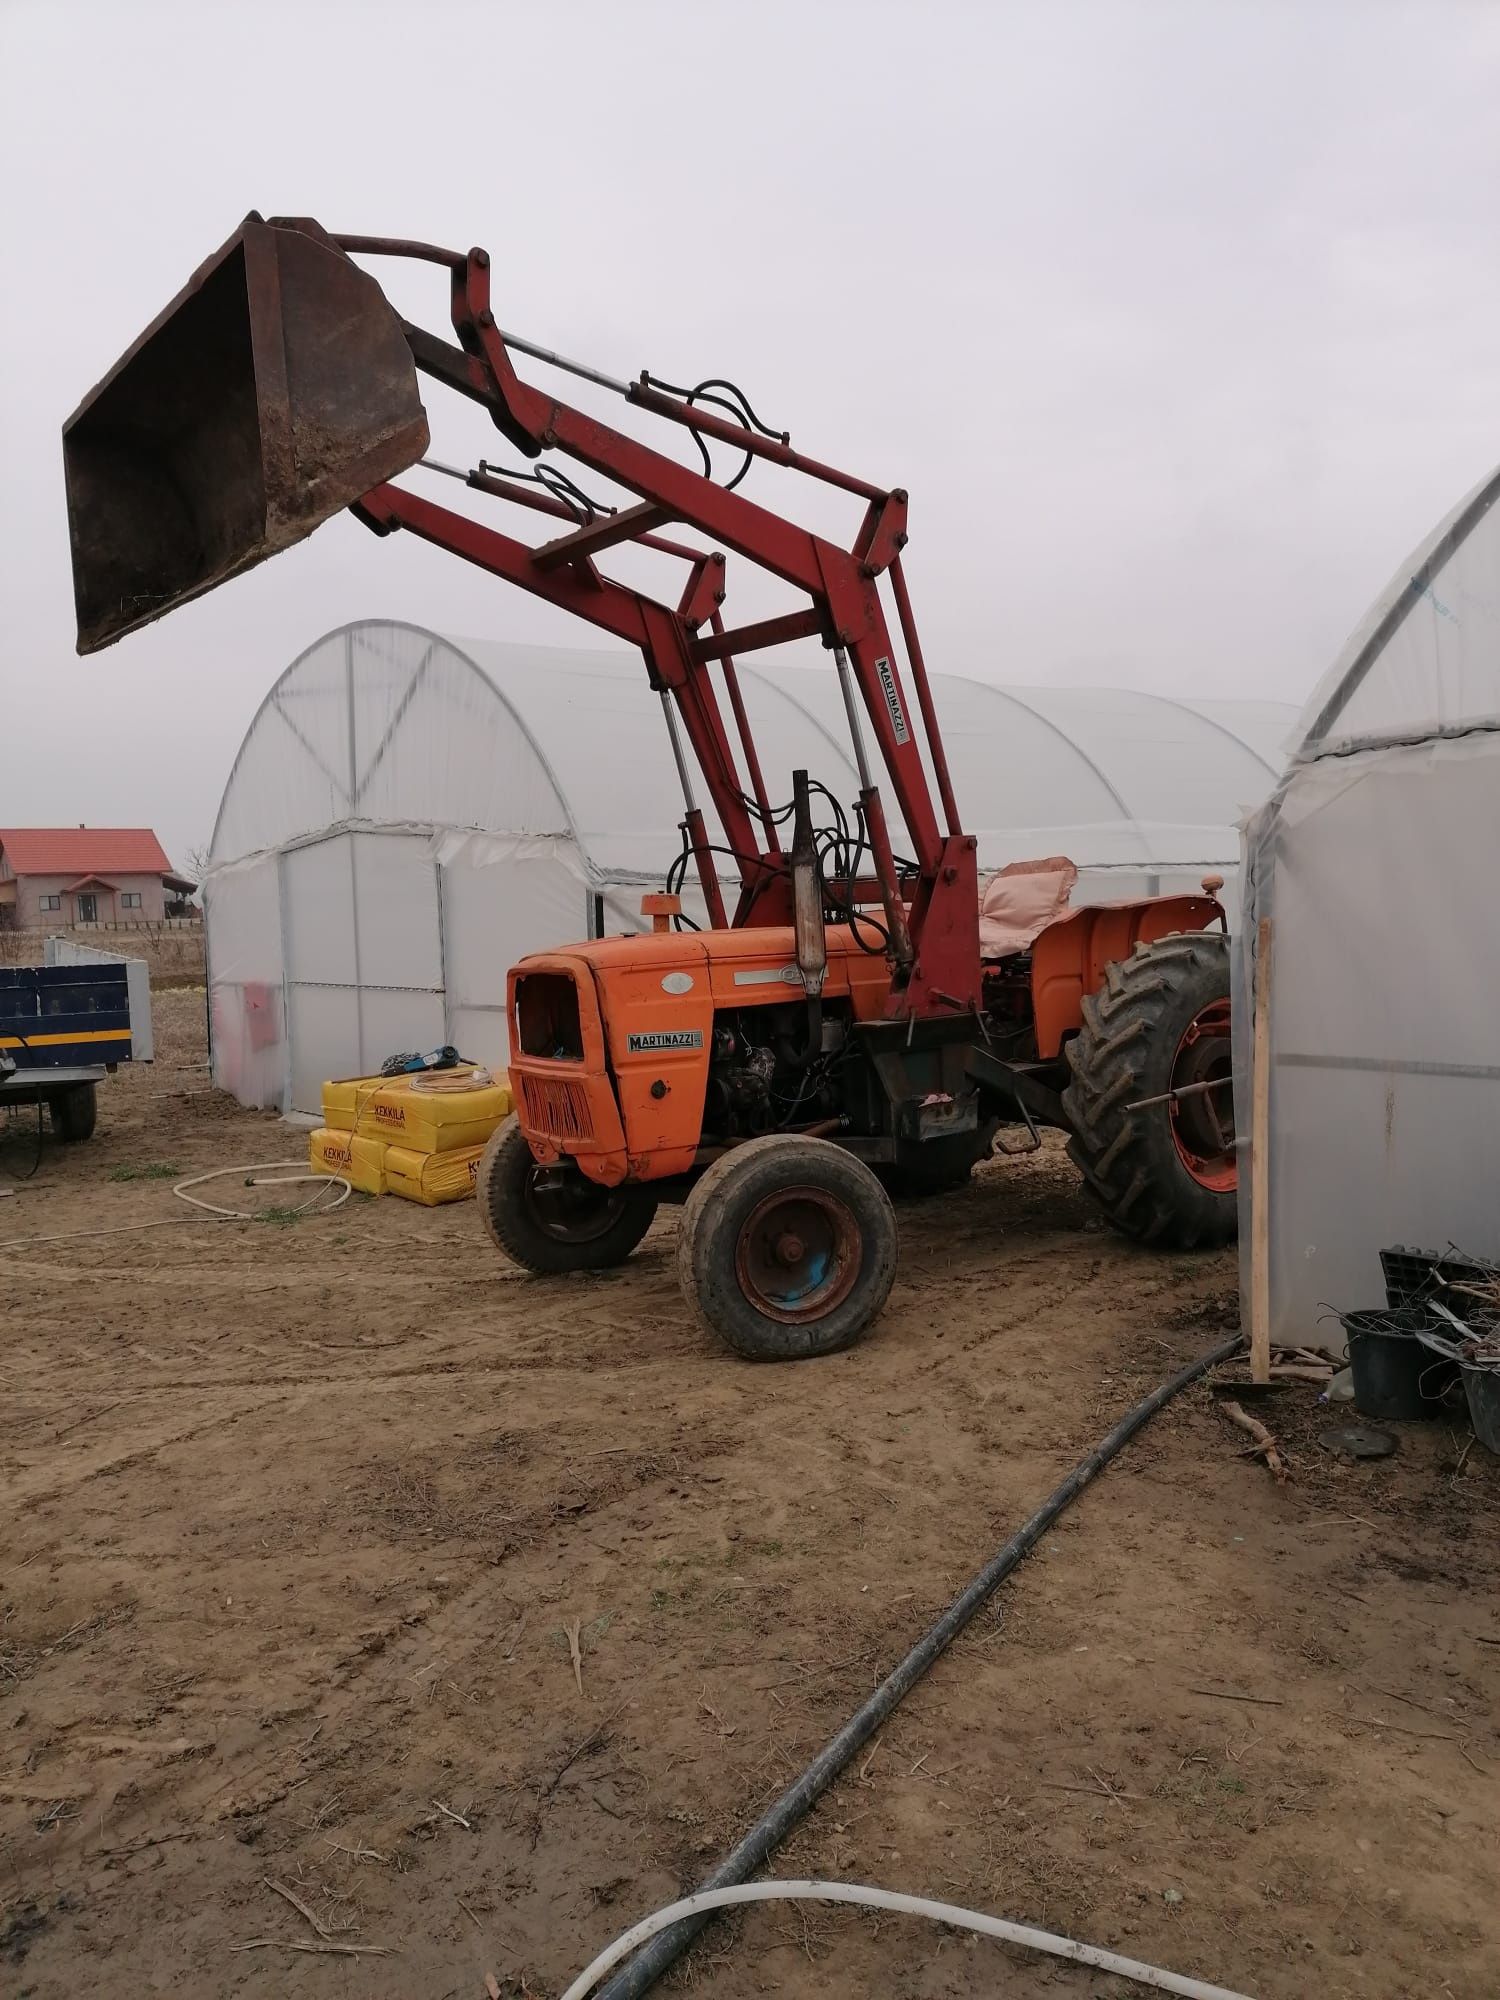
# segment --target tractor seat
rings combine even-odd
[[[1078,879],[1078,869],[1067,857],[1055,857],[1010,863],[986,880],[980,890],[980,947],[982,960],[992,961],[1028,950],[1038,935],[1068,908],[1071,892]]]

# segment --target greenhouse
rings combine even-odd
[[[506,1061],[505,972],[524,953],[586,936],[641,928],[640,895],[658,886],[680,848],[681,792],[662,715],[637,655],[472,641],[378,619],[351,624],[318,640],[280,675],[252,722],[225,786],[204,883],[215,1080],[247,1104],[314,1112],[323,1078],[369,1071],[391,1053],[452,1043],[477,1061]],[[985,870],[1030,857],[1065,853],[1081,870],[1074,900],[1093,902],[1197,885],[1205,871],[1231,875],[1239,858],[1237,824],[1272,788],[1294,711],[1275,702],[1180,701],[1123,690],[1007,687],[940,673],[932,681],[960,806]],[[790,796],[790,771],[802,766],[848,801],[859,789],[837,677],[816,647],[796,666],[739,665],[746,706],[773,799]]]
[[[1384,1303],[1381,1249],[1460,1250],[1485,1259],[1500,1258],[1500,1030],[1492,1000],[1491,868],[1500,781],[1500,471],[1462,501],[1402,566],[1314,694],[1295,732],[1292,759],[1275,793],[1246,829],[1236,961],[1236,1125],[1244,1143],[1252,1134],[1251,1047],[1256,998],[1261,999],[1266,1107],[1263,1213],[1256,1218],[1250,1175],[1240,1174],[1241,1250],[1246,1298],[1253,1290],[1257,1218],[1272,1341],[1343,1346],[1335,1313]]]

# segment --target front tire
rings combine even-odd
[[[494,1244],[514,1262],[537,1274],[552,1275],[611,1268],[624,1262],[645,1235],[656,1213],[656,1197],[638,1184],[607,1189],[584,1176],[570,1162],[547,1168],[537,1163],[516,1117],[507,1117],[495,1131],[481,1156],[476,1175],[476,1195],[482,1223]]]
[[[894,1278],[899,1242],[890,1198],[868,1167],[835,1145],[805,1136],[774,1134],[739,1145],[712,1165],[695,1185],[683,1209],[678,1238],[678,1273],[684,1296],[708,1327],[744,1358],[764,1361],[801,1359],[832,1353],[859,1340],[883,1309]]]
[[[1082,1001],[1083,1028],[1066,1050],[1072,1078],[1061,1098],[1070,1129],[1068,1152],[1112,1226],[1143,1243],[1168,1250],[1215,1246],[1232,1240],[1238,1229],[1229,1029],[1229,940],[1222,932],[1179,933],[1136,947],[1130,959],[1107,966],[1102,988]],[[1166,1102],[1168,1092],[1204,1082],[1216,1087]],[[1162,1099],[1135,1113],[1126,1108],[1141,1099]]]

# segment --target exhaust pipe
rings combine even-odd
[[[80,404],[62,431],[79,653],[98,650],[303,539],[320,524],[425,455],[430,433],[402,323],[375,280],[357,267],[315,223],[266,221],[253,212]]]

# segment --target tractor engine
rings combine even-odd
[[[711,1142],[758,1136],[794,1125],[800,1127],[839,1114],[838,1074],[847,1056],[848,1021],[837,1013],[820,1014],[803,1001],[723,1012],[714,1023],[703,1125],[705,1139]]]
[[[1029,1059],[1035,1055],[1035,1028],[1031,953],[1027,951],[1012,954],[983,966],[983,1004],[987,1026],[992,1040],[999,1043],[1011,1060]]]

